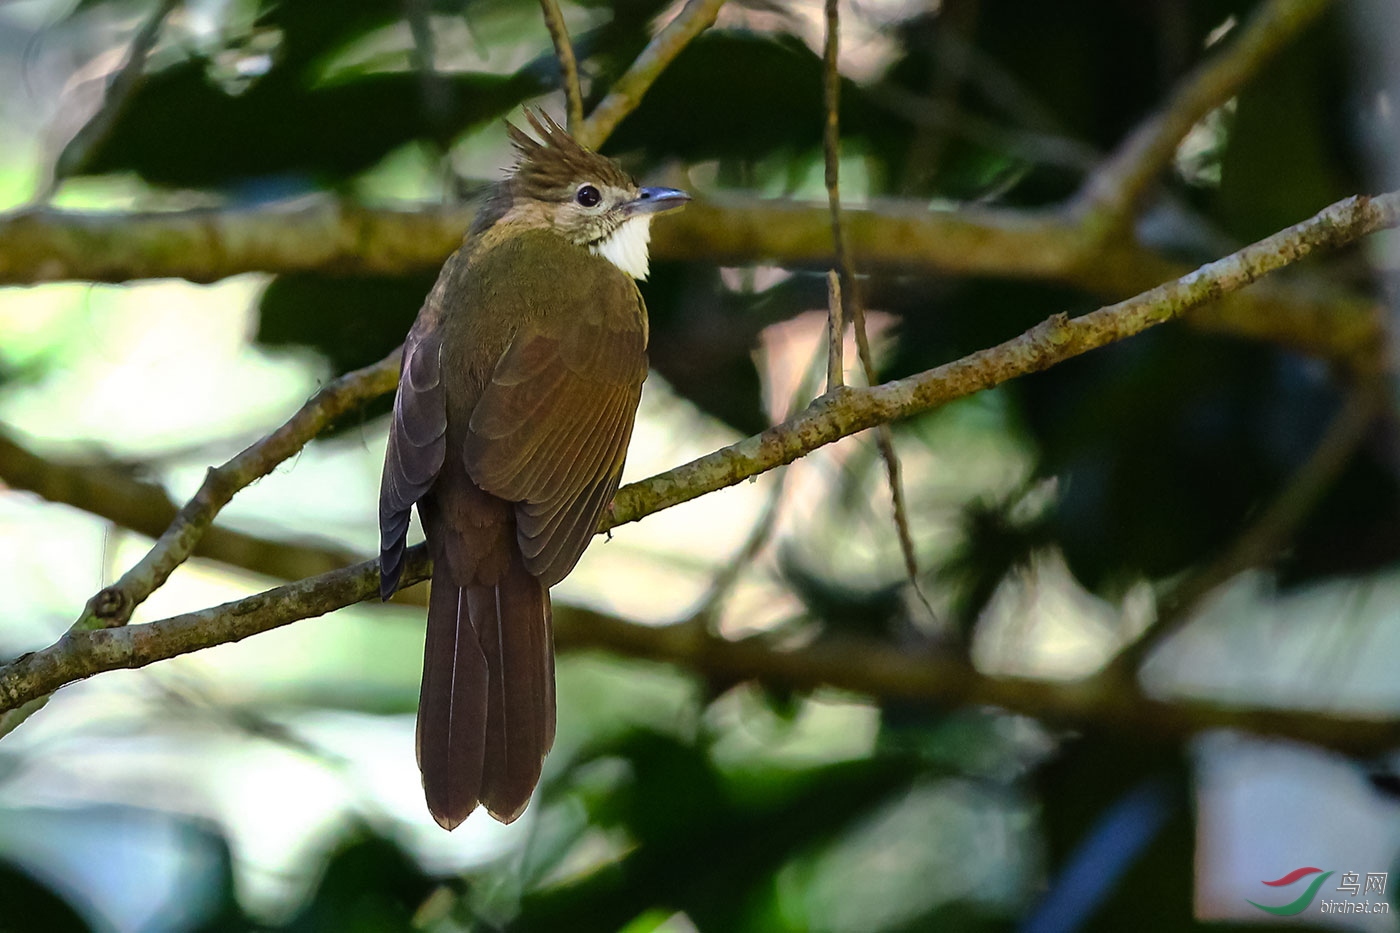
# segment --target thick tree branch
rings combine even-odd
[[[84,213],[37,209],[0,216],[0,284],[21,285],[60,281],[124,282],[136,279],[178,277],[195,282],[211,282],[246,272],[396,275],[434,271],[458,247],[475,214],[469,206],[427,206],[411,210],[367,208],[327,197],[277,208],[232,208],[150,213]],[[1064,281],[1092,288],[1106,273],[1116,291],[1123,280],[1161,282],[1167,263],[1134,243],[1094,244],[1073,224],[1056,215],[994,208],[931,213],[923,201],[888,201],[871,210],[845,210],[845,227],[854,258],[866,269],[894,272],[940,272]],[[730,196],[707,198],[655,225],[652,253],[658,259],[724,263],[768,260],[791,267],[829,267],[834,261],[828,208],[824,205]]]
[[[713,24],[725,0],[690,0],[675,18],[660,30],[627,71],[614,83],[606,97],[602,100],[574,134],[579,141],[589,148],[598,149],[626,115],[636,108],[647,90],[690,41]]]
[[[72,280],[111,282],[172,276],[203,283],[246,272],[396,275],[435,270],[458,245],[473,216],[469,209],[452,207],[405,211],[365,209],[326,199],[291,209],[211,210],[144,214],[82,214],[37,210],[0,217],[0,285]],[[871,210],[843,210],[843,226],[854,260],[867,270],[1023,278],[1067,284],[1111,300],[1133,295],[1191,270],[1123,236],[1099,241],[1061,215],[990,209],[931,212],[924,203],[895,201]],[[725,197],[691,204],[687,210],[656,225],[652,254],[660,259],[734,263],[768,261],[791,267],[826,268],[835,263],[827,206]],[[1359,297],[1269,283],[1233,296],[1191,319],[1194,325],[1276,342],[1325,358],[1347,361],[1370,357],[1383,340],[1381,306]]]
[[[925,702],[948,707],[990,706],[1030,716],[1055,725],[1115,732],[1172,743],[1204,730],[1225,728],[1290,738],[1355,754],[1380,753],[1400,743],[1400,720],[1318,712],[1304,712],[1189,699],[1162,700],[1145,696],[1129,682],[1106,676],[1070,683],[986,676],[958,657],[922,654],[887,644],[864,640],[829,641],[794,650],[779,650],[758,639],[730,642],[712,638],[699,626],[681,625],[660,628],[631,624],[581,610],[570,610],[558,624],[558,643],[565,648],[595,648],[621,655],[680,665],[700,672],[713,682],[734,683],[754,680],[775,686],[803,690],[828,687],[873,697]]]
[[[1400,225],[1400,191],[1373,198],[1354,197],[1333,205],[1308,220],[1134,298],[1073,319],[1058,314],[1015,339],[929,371],[871,388],[842,390],[824,397],[803,413],[756,436],[620,491],[601,531],[725,487],[787,463],[819,447],[869,427],[920,412],[1057,363],[1170,320],[1314,252],[1343,245],[1375,231]],[[376,564],[366,562],[230,604],[123,631],[72,631],[54,645],[0,668],[0,709],[12,710],[73,681],[100,671],[140,665],[345,606],[376,591]],[[282,428],[220,469],[130,577],[137,593],[183,549],[185,554],[217,510],[215,503],[270,470],[289,446],[294,450],[347,404],[390,390],[397,367],[391,358],[330,385]],[[405,582],[423,579],[427,570],[422,554],[414,551]]]
[[[1134,207],[1173,158],[1178,145],[1202,118],[1236,94],[1264,65],[1327,9],[1333,0],[1271,0],[1261,5],[1222,50],[1210,58],[1179,84],[1170,100],[1158,113],[1141,123],[1086,183],[1076,199],[1076,209],[1107,236],[1130,223]]]
[[[64,639],[84,631],[126,625],[136,607],[164,583],[175,569],[192,555],[211,527],[215,517],[237,492],[271,471],[337,418],[368,400],[393,390],[398,377],[399,355],[397,350],[383,361],[345,375],[322,389],[278,429],[254,444],[220,467],[211,468],[196,495],[180,509],[146,555],[116,582],[92,596]],[[8,734],[47,702],[48,690],[17,705],[5,708],[0,718],[0,738]],[[230,548],[245,544],[224,534],[215,540]],[[12,463],[19,460],[10,449]]]

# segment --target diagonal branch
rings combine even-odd
[[[1136,297],[1073,319],[1058,314],[1015,339],[925,372],[874,387],[847,390],[819,401],[801,414],[754,437],[620,490],[600,532],[727,486],[789,462],[824,445],[879,424],[918,413],[1109,344],[1171,320],[1315,252],[1344,245],[1373,232],[1400,225],[1400,191],[1372,198],[1354,197],[1332,205],[1310,219]],[[156,623],[116,630],[72,631],[57,643],[0,667],[0,710],[11,710],[36,700],[66,684],[101,671],[138,666],[350,605],[377,591],[377,566],[367,561],[230,604]],[[325,423],[327,408],[345,404],[351,394],[387,391],[396,371],[391,358],[323,390],[319,410],[301,412],[276,433],[234,461],[238,476],[264,475],[271,466],[266,462],[310,425]],[[405,582],[423,580],[429,569],[421,548],[411,551]],[[193,501],[185,510],[202,514]],[[198,528],[195,517],[184,528]]]
[[[383,360],[339,378],[319,391],[282,426],[218,468],[211,468],[196,495],[178,512],[149,552],[117,581],[92,596],[64,639],[85,631],[126,625],[137,606],[163,585],[173,571],[192,555],[219,511],[241,489],[264,476],[303,447],[309,440],[340,416],[393,389],[398,378],[399,350]],[[47,702],[46,690],[24,702],[7,708],[0,718],[0,738],[10,732]]]
[[[1311,218],[1176,279],[1121,302],[1072,319],[1058,314],[1016,338],[928,371],[867,389],[848,389],[833,400],[820,401],[799,417],[659,476],[619,490],[607,527],[614,527],[724,487],[792,461],[821,446],[873,426],[917,413],[1048,367],[1180,317],[1314,253],[1344,245],[1376,231],[1400,226],[1400,191],[1372,197],[1355,196],[1333,204]]]
[[[566,97],[567,125],[569,131],[576,134],[581,130],[584,118],[582,96],[576,58],[563,16],[556,0],[540,0],[543,17],[551,37],[561,72],[564,93]]]
[[[78,630],[125,625],[138,605],[165,582],[173,571],[191,555],[219,511],[238,491],[271,472],[279,464],[300,450],[309,440],[343,414],[357,408],[366,401],[392,391],[398,377],[399,355],[398,350],[379,362],[341,377],[319,390],[302,408],[280,427],[221,466],[210,469],[198,492],[180,511],[146,556],[114,583],[92,596],[75,626]]]
[[[1267,0],[1249,19],[1226,48],[1206,61],[1182,81],[1164,108],[1138,126],[1086,183],[1075,199],[1074,208],[1107,234],[1130,223],[1134,208],[1164,168],[1170,163],[1179,144],[1202,118],[1229,99],[1271,59],[1328,8],[1333,0]]]
[[[626,115],[637,107],[648,89],[690,41],[714,23],[725,0],[688,0],[684,8],[657,34],[625,73],[615,82],[607,95],[580,125],[575,137],[586,147],[598,149]]]
[[[251,597],[156,622],[119,628],[88,630],[72,629],[50,647],[23,655],[4,667],[0,679],[0,708],[9,711],[39,700],[66,684],[98,672],[139,667],[207,647],[232,642],[302,619],[315,617],[370,597],[378,586],[377,561],[371,560],[265,591]],[[431,568],[424,546],[420,545],[408,550],[403,580],[405,585],[427,579]]]

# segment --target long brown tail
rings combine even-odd
[[[546,589],[524,568],[520,555],[514,549],[508,567],[495,586],[455,586],[445,559],[437,561],[429,604],[424,666],[417,730],[418,759],[429,809],[439,824],[451,831],[481,803],[498,821],[511,822],[523,812],[540,777],[542,763],[553,742],[555,730],[554,670],[549,597]]]

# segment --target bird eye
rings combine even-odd
[[[592,207],[597,205],[601,200],[601,196],[597,188],[588,184],[584,184],[578,189],[576,195],[576,199],[579,204],[585,207]]]

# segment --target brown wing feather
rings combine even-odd
[[[579,411],[570,418],[562,414],[554,419],[559,429],[553,432],[539,432],[543,440],[535,449],[533,460],[519,476],[528,480],[516,483],[524,487],[517,500],[527,504],[560,502],[573,499],[592,478],[589,468],[599,460],[597,449],[610,445],[620,420],[629,414],[622,410],[615,389],[611,392],[601,391],[585,400]]]
[[[581,443],[559,459],[567,463],[572,468],[557,470],[539,485],[537,497],[517,506],[517,520],[521,525],[521,548],[528,557],[535,557],[545,544],[542,540],[530,544],[545,535],[552,536],[578,500],[611,475],[619,475],[631,430],[631,412],[636,409],[636,391],[620,387],[614,390],[618,397],[608,399],[604,408],[605,416]],[[578,469],[578,464],[592,467],[591,474]]]
[[[597,476],[566,509],[556,506],[550,511],[540,510],[538,516],[527,506],[517,506],[518,534],[528,567],[543,581],[559,581],[570,572],[597,529],[603,514],[614,497],[621,477],[633,422],[629,416],[625,424],[625,431],[614,435],[612,446],[601,460]],[[635,410],[635,401],[628,410]]]
[[[442,376],[442,347],[435,335],[424,335],[414,329],[405,342],[399,387],[396,395],[381,486],[379,511],[380,529],[381,597],[387,600],[393,594],[401,575],[406,536],[413,506],[433,485],[445,459],[447,422],[445,386]]]
[[[476,419],[468,439],[468,464],[474,478],[493,494],[510,501],[523,501],[535,495],[544,479],[558,466],[556,450],[573,432],[589,430],[602,413],[596,399],[570,389],[568,373],[564,373],[551,387],[554,400],[533,418],[516,420],[512,431],[489,439],[476,434]],[[505,409],[514,407],[508,396],[520,393],[539,391],[537,384],[504,391],[495,391],[492,383],[481,401],[494,408]],[[507,396],[496,405],[496,396]]]
[[[583,292],[575,307],[550,309],[552,313],[519,333],[499,362],[474,408],[464,450],[468,473],[483,490],[516,504],[517,534],[527,570],[550,587],[570,572],[587,546],[617,486],[646,370],[645,313],[634,285],[620,282],[618,295],[599,296]]]

